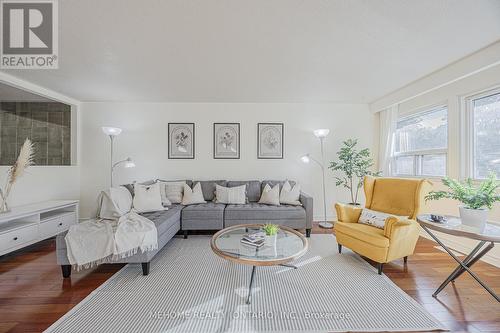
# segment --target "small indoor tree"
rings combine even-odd
[[[381,172],[376,172],[370,171],[374,164],[374,162],[370,155],[369,149],[365,148],[358,151],[357,146],[358,141],[355,139],[349,139],[344,142],[339,152],[337,152],[338,160],[330,163],[329,169],[343,174],[339,176],[335,176],[336,186],[342,186],[346,188],[350,191],[351,200],[351,204],[359,205],[358,200],[359,191],[363,185],[363,178],[368,175],[375,176],[379,176]]]

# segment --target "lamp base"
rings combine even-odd
[[[328,222],[321,222],[317,225],[319,225],[319,227],[327,229],[331,229],[333,228],[333,224]]]

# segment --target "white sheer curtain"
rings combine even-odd
[[[395,105],[385,110],[380,112],[380,138],[379,161],[380,168],[383,176],[391,176],[393,169],[393,163],[394,141],[394,135],[396,130],[398,117],[399,105]]]

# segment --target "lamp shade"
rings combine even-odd
[[[324,138],[329,134],[330,130],[328,129],[317,129],[312,133],[318,138]]]
[[[127,159],[124,164],[124,168],[134,168],[136,165],[135,164],[130,157],[128,158]]]
[[[122,129],[120,128],[114,127],[110,127],[104,126],[106,127],[102,127],[102,131],[107,135],[111,136],[115,136],[119,135],[122,131]]]
[[[309,155],[305,155],[301,157],[301,161],[304,163],[310,163],[310,159]]]

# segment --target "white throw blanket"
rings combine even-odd
[[[156,227],[152,221],[131,210],[131,196],[129,191],[123,187],[111,188],[107,191],[100,192],[99,201],[98,218],[90,220],[71,226],[65,238],[69,262],[78,269],[85,268],[134,255],[139,251],[143,252],[152,251],[158,248]]]

